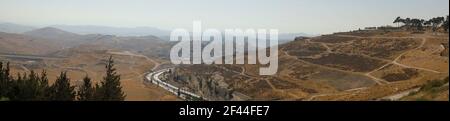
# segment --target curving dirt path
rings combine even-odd
[[[366,73],[367,76],[372,77],[374,77],[370,74],[372,73],[380,70],[391,64],[397,65],[405,68],[411,68],[421,70],[427,71],[435,73],[441,73],[443,72],[439,72],[434,70],[423,68],[418,67],[414,67],[402,64],[397,62],[402,56],[409,52],[413,50],[417,50],[423,47],[427,40],[426,38],[422,38],[422,42],[421,43],[418,47],[404,52],[398,56],[392,61],[376,69],[371,71],[371,72]],[[374,78],[376,78],[375,76]]]
[[[364,38],[379,38],[383,39],[384,38],[388,39],[397,38],[418,38],[422,39],[422,40],[421,44],[417,47],[413,49],[406,51],[402,53],[393,60],[389,62],[384,65],[380,66],[379,68],[375,69],[370,72],[363,74],[366,76],[373,79],[376,83],[382,85],[391,83],[381,79],[380,79],[371,75],[373,73],[382,69],[391,64],[397,65],[404,68],[409,68],[426,71],[434,73],[444,73],[438,71],[424,68],[411,66],[405,65],[398,62],[399,59],[404,55],[409,52],[413,50],[417,50],[423,47],[426,42],[427,42],[427,38],[425,36],[417,37],[364,37],[348,35],[334,35],[337,36],[345,37]],[[419,88],[415,88],[413,89],[407,90],[405,91],[381,98],[381,99],[385,99],[394,100],[399,99],[405,96],[406,95],[419,90],[417,89]],[[313,100],[317,97],[331,95],[329,94],[317,94],[319,95],[314,95],[308,98],[307,100]],[[364,88],[357,88],[359,89],[353,89],[347,91],[352,91],[366,89]],[[284,51],[286,55],[290,56],[289,55],[289,54]],[[383,59],[381,60],[386,61],[388,61],[389,60]],[[322,43],[320,42],[315,42],[318,43]]]

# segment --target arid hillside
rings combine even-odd
[[[166,75],[168,82],[172,84],[211,100],[444,100],[448,98],[448,81],[444,81],[437,84],[435,80],[445,80],[449,73],[448,62],[448,34],[433,32],[418,33],[407,31],[395,31],[366,30],[362,31],[344,32],[314,37],[299,37],[292,41],[279,46],[279,66],[277,74],[270,76],[259,76],[260,65],[181,65],[176,67],[174,71]],[[0,61],[11,63],[13,73],[28,73],[32,70],[38,72],[46,69],[51,84],[61,71],[67,71],[73,85],[79,85],[83,77],[88,75],[96,82],[101,81],[104,74],[104,65],[108,56],[112,55],[116,61],[116,67],[121,77],[121,81],[126,95],[126,100],[180,100],[175,96],[157,86],[144,82],[144,75],[158,68],[162,65],[169,65],[168,56],[170,48],[173,44],[153,36],[131,37],[120,37],[112,35],[102,35],[98,34],[82,35],[75,34],[52,28],[43,28],[20,34],[0,33]]]
[[[294,41],[279,46],[279,65],[278,74],[271,76],[259,76],[259,65],[208,65],[180,66],[174,73],[173,82],[188,85],[184,87],[211,99],[224,100],[237,100],[241,99],[250,100],[400,100],[408,95],[397,95],[419,88],[432,80],[447,78],[449,73],[448,52],[448,34],[436,33],[416,33],[405,31],[390,31],[372,30],[368,31],[344,32],[310,38],[300,37]],[[221,97],[228,92],[232,96],[225,98]],[[447,97],[442,99],[448,99],[448,92],[443,91]],[[428,96],[429,101],[435,99]],[[414,100],[412,96],[408,100]],[[197,82],[207,82],[206,84]]]
[[[171,43],[152,36],[134,37],[120,37],[109,35],[80,35],[67,32],[53,28],[43,28],[30,31],[23,34],[13,34],[0,32],[0,62],[10,62],[11,68],[11,72],[14,76],[18,73],[30,73],[31,70],[40,73],[43,69],[47,72],[50,84],[54,82],[56,78],[62,71],[66,71],[71,80],[71,85],[80,85],[84,76],[88,75],[96,83],[101,81],[105,75],[105,63],[109,56],[113,55],[118,72],[121,76],[121,81],[123,89],[126,95],[126,100],[133,100],[137,101],[150,100],[179,100],[175,97],[159,88],[143,83],[144,74],[160,65],[162,59],[168,56],[161,53],[170,47]]]

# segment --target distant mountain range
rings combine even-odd
[[[120,36],[100,34],[79,34],[66,31],[53,27],[44,27],[46,28],[33,29],[33,30],[20,33],[17,31],[13,31],[17,33],[12,33],[12,31],[6,32],[0,32],[0,53],[15,54],[22,54],[41,55],[65,57],[78,52],[88,52],[108,50],[121,50],[139,53],[148,56],[168,57],[167,53],[171,47],[171,43],[154,36],[149,35],[145,36]]]
[[[85,25],[81,26],[69,25],[54,25],[50,27],[52,27],[57,28],[62,30],[79,34],[102,34],[106,35],[127,36],[145,36],[149,35],[158,36],[168,36],[170,35],[170,31],[151,27],[136,27],[132,28],[118,27],[98,26]]]
[[[20,34],[24,33],[32,34],[32,30],[43,29],[45,30],[39,32],[45,32],[46,30],[53,31],[49,33],[59,33],[51,30],[58,29],[69,32],[82,35],[89,34],[115,35],[118,36],[150,36],[148,35],[156,36],[164,40],[169,40],[170,32],[169,30],[165,30],[152,27],[136,27],[132,28],[120,27],[96,26],[92,25],[54,25],[47,27],[43,28],[39,28],[35,27],[16,24],[10,23],[0,23],[0,32],[12,33],[16,33]],[[280,43],[284,43],[295,39],[295,37],[302,36],[311,37],[316,35],[312,35],[304,33],[279,33],[279,39]],[[39,35],[45,35],[45,33],[39,33]],[[50,29],[54,27],[56,29]]]
[[[0,32],[13,33],[21,33],[29,31],[36,29],[36,27],[22,25],[10,23],[0,23]]]
[[[44,38],[49,39],[65,39],[74,38],[78,38],[80,35],[73,33],[62,30],[56,28],[50,27],[44,27],[46,28],[42,28],[29,31],[22,33],[29,36]]]
[[[127,36],[149,36],[149,35],[161,37],[162,36],[168,36],[170,35],[170,31],[151,27],[136,27],[132,28],[120,27],[96,26],[92,25],[50,25],[52,26],[44,27],[45,28],[56,28],[65,31],[82,35],[87,34],[99,34],[106,35]],[[0,32],[13,33],[20,34],[34,30],[39,29],[43,29],[41,28],[35,27],[22,25],[11,23],[0,23]]]

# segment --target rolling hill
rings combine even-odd
[[[441,79],[448,77],[448,57],[441,53],[448,50],[448,35],[436,35],[432,33],[417,34],[405,31],[396,31],[390,32],[374,30],[375,31],[361,31],[338,33],[309,38],[305,37],[298,38],[294,41],[279,45],[279,68],[277,74],[270,76],[259,76],[259,65],[184,65],[176,68],[171,77],[171,83],[178,84],[209,99],[216,100],[233,100],[238,99],[259,100],[379,100],[389,96],[416,88],[425,84],[430,80]],[[232,95],[224,98],[223,94]]]

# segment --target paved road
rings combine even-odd
[[[171,70],[173,68],[168,68],[156,70],[161,66],[161,63],[158,62],[145,56],[140,54],[136,54],[128,51],[123,51],[121,52],[108,52],[106,53],[118,55],[122,55],[134,57],[139,57],[144,58],[148,61],[150,61],[155,64],[153,68],[151,70],[153,71],[145,76],[145,81],[148,82],[152,83],[172,93],[180,98],[184,100],[191,100],[194,98],[205,100],[208,100],[198,95],[193,93],[179,88],[175,86],[170,84],[163,81],[159,78],[160,75],[167,72]]]
[[[157,70],[150,73],[145,76],[147,82],[150,82],[174,94],[180,98],[186,100],[191,100],[194,98],[205,100],[208,100],[198,95],[193,93],[179,88],[163,81],[160,79],[159,78],[160,75],[167,72],[171,70],[170,68],[166,68],[166,69]]]

